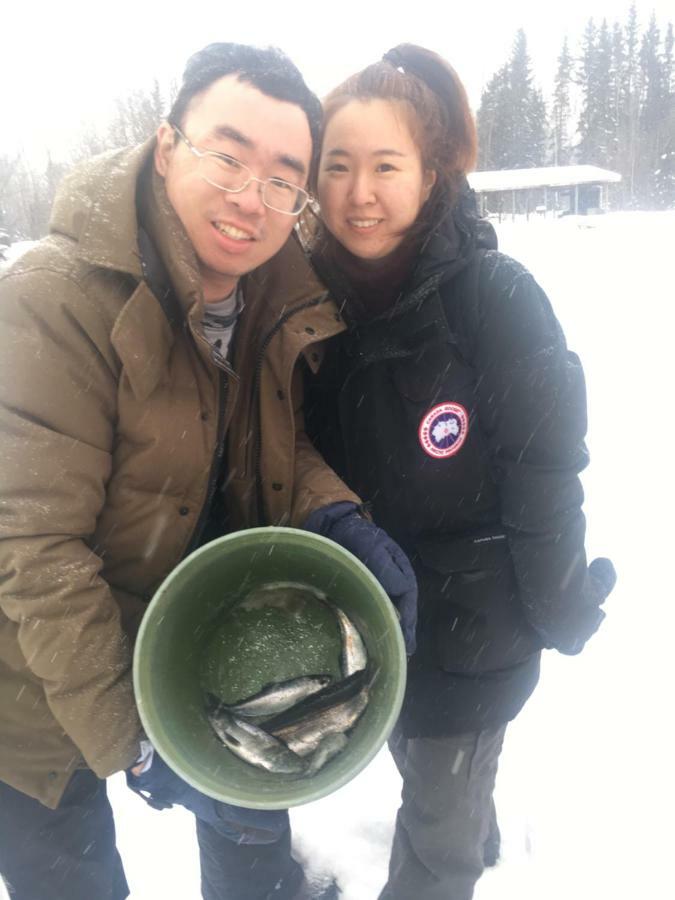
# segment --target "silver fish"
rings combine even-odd
[[[284,774],[303,775],[307,767],[306,761],[302,760],[281,741],[255,725],[230,715],[222,710],[209,715],[209,722],[217,735],[227,748],[248,763],[271,772]]]
[[[368,659],[367,652],[362,638],[358,630],[346,614],[336,605],[327,601],[332,608],[338,620],[342,643],[341,658],[341,667],[343,676],[347,677],[358,671],[365,669]]]
[[[263,728],[273,734],[279,729],[299,723],[352,698],[361,691],[364,686],[369,686],[372,680],[365,668],[344,679],[332,682],[321,690],[306,698],[301,702],[279,714],[265,719]]]
[[[282,682],[268,684],[259,692],[233,705],[223,704],[223,708],[235,716],[248,718],[273,716],[287,710],[306,698],[316,693],[328,685],[331,680],[331,676],[327,674],[310,676],[302,676]]]
[[[295,753],[302,758],[316,750],[323,739],[328,735],[348,732],[352,728],[364,710],[368,702],[368,688],[364,687],[358,694],[331,707],[296,723],[279,729],[275,729],[272,733],[281,740]]]
[[[240,607],[247,610],[254,609],[275,608],[280,609],[292,615],[302,615],[308,604],[322,599],[323,595],[311,589],[307,585],[291,582],[268,583],[257,589],[250,592],[240,603]]]
[[[323,738],[310,758],[306,771],[306,776],[312,776],[318,772],[323,766],[346,747],[349,741],[346,735],[342,733],[330,734]]]

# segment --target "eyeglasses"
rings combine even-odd
[[[273,210],[288,215],[299,215],[303,210],[311,198],[307,191],[285,180],[273,177],[261,179],[253,175],[248,167],[234,158],[219,152],[201,150],[194,146],[178,127],[172,124],[174,131],[198,159],[199,174],[202,179],[217,189],[232,193],[239,193],[246,189],[253,180],[261,185],[261,198],[264,205]]]

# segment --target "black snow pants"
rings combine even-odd
[[[115,827],[105,783],[85,768],[73,774],[58,809],[51,809],[0,781],[0,873],[12,900],[122,900],[130,895],[115,839]],[[197,821],[203,900],[289,900],[294,897],[303,878],[303,870],[291,855],[290,826],[276,843],[261,845],[237,844],[223,836],[207,824]]]

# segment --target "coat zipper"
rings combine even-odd
[[[224,453],[225,443],[225,412],[228,390],[227,373],[227,364],[223,357],[214,349],[211,355],[213,360],[219,371],[216,443],[208,478],[206,496],[198,519],[189,542],[182,558],[186,557],[198,547],[200,538],[204,529],[215,493]]]
[[[279,318],[264,340],[259,351],[256,361],[252,394],[252,404],[256,421],[253,468],[256,485],[255,496],[255,509],[256,523],[261,523],[264,509],[264,502],[262,490],[262,480],[260,468],[261,460],[261,436],[260,409],[258,401],[262,368],[265,354],[272,339],[291,317],[297,313],[325,302],[329,295],[327,291],[318,297],[292,309]]]

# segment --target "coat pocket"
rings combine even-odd
[[[526,622],[519,603],[517,585],[506,534],[493,527],[460,539],[437,537],[418,540],[416,548],[422,566],[419,576],[423,602],[428,609],[429,645],[438,664],[444,671],[461,674],[474,674],[501,669],[522,662],[543,646],[540,638]]]

